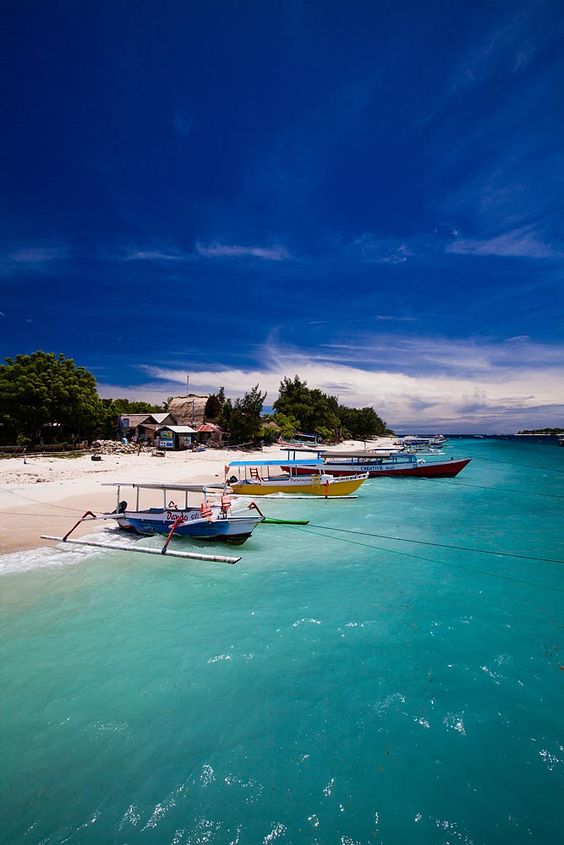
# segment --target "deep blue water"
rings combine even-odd
[[[563,733],[564,450],[555,446],[481,440],[455,441],[447,454],[476,457],[456,480],[375,479],[365,483],[357,500],[268,502],[269,515],[309,516],[309,527],[260,526],[242,550],[243,560],[235,567],[130,554],[42,551],[1,558],[3,702],[1,756],[4,799],[0,811],[0,837],[4,843],[122,843],[336,845],[375,843],[551,843],[560,841],[563,827],[564,747]],[[442,544],[551,559],[557,562],[442,548]],[[407,544],[375,535],[403,537],[436,545]]]

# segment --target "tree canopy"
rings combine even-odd
[[[64,355],[37,351],[32,354],[6,358],[0,369],[0,436],[4,442],[23,443],[88,439],[98,435],[113,437],[118,433],[116,423],[120,415],[161,412],[167,407],[124,398],[100,399],[97,393],[94,375]],[[223,387],[209,397],[205,410],[205,418],[214,420],[227,432],[232,443],[250,443],[259,439],[272,440],[279,432],[288,439],[298,432],[319,434],[324,440],[343,438],[368,439],[389,432],[385,423],[371,407],[351,408],[339,404],[338,399],[316,388],[312,389],[298,376],[282,378],[278,397],[273,406],[274,414],[269,417],[279,427],[265,426],[265,419],[261,416],[266,393],[262,393],[258,384],[236,401],[226,398]]]
[[[240,444],[253,442],[259,437],[263,424],[261,416],[262,407],[267,394],[261,392],[258,384],[245,394],[243,398],[235,400],[234,404],[230,399],[224,399],[220,419],[220,425],[229,435],[231,441],[235,444]]]
[[[339,404],[337,399],[317,389],[308,388],[307,383],[295,375],[293,379],[286,377],[281,382],[278,397],[274,404],[275,415],[274,419],[282,428],[286,436],[289,428],[293,427],[293,422],[297,424],[295,431],[300,430],[305,433],[316,433],[327,439],[339,437],[350,437],[356,439],[365,439],[389,433],[386,424],[371,407],[365,407],[360,409],[350,408]]]
[[[103,412],[100,424],[99,435],[102,437],[112,438],[119,434],[119,417],[123,415],[134,414],[140,414],[163,413],[163,406],[156,405],[142,401],[133,401],[125,398],[102,399]]]
[[[63,355],[37,351],[29,355],[19,355],[14,358],[5,358],[5,364],[0,365],[0,420],[3,425],[4,437],[10,437],[21,442],[43,442],[45,438],[58,441],[85,439],[98,428],[103,416],[102,403],[96,391],[96,381],[91,373]]]
[[[525,429],[517,433],[522,434],[526,434],[533,435],[537,434],[550,435],[555,435],[564,434],[564,428],[554,427],[556,428],[548,428],[529,430]]]
[[[211,394],[207,400],[204,412],[205,419],[214,420],[220,419],[226,400],[224,387],[221,387],[217,394]]]

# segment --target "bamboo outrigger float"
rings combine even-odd
[[[186,559],[219,562],[230,564],[234,564],[240,561],[241,557],[214,555],[173,550],[167,548],[159,549],[136,545],[133,547],[120,544],[105,543],[89,540],[71,539],[64,537],[58,537],[50,535],[41,535],[41,539],[46,539],[54,541],[115,551],[122,551],[142,553],[156,555],[165,555],[169,557],[181,558]]]
[[[282,520],[265,517],[256,504],[252,502],[244,508],[233,509],[226,485],[163,484],[124,482],[114,482],[101,485],[116,488],[116,507],[113,512],[97,515],[88,510],[64,536],[41,535],[42,539],[63,543],[123,551],[133,551],[148,554],[235,564],[241,557],[188,552],[168,548],[172,537],[212,540],[220,540],[230,544],[240,545],[246,541],[259,523],[276,524],[308,524],[308,520]],[[167,535],[164,545],[159,549],[136,545],[128,546],[121,544],[71,538],[71,534],[83,523],[108,519],[116,523],[120,529],[133,533],[149,536],[160,534]],[[160,491],[163,496],[162,507],[140,508],[140,494],[141,490]],[[126,501],[121,500],[122,487],[135,490],[135,509],[129,509]],[[189,496],[192,492],[204,497],[199,505],[189,503]],[[211,502],[207,496],[212,491],[220,494],[220,502]],[[182,493],[184,502],[179,506],[169,496]]]

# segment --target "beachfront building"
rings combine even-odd
[[[197,428],[199,442],[203,445],[221,447],[223,444],[223,439],[225,432],[217,425],[213,423],[204,423]]]
[[[171,450],[183,450],[190,449],[195,441],[193,436],[197,435],[196,429],[186,425],[167,425],[158,427],[156,434],[157,448]]]
[[[144,442],[151,445],[154,441],[156,432],[162,425],[174,425],[178,422],[174,416],[169,412],[157,413],[152,413],[121,415],[119,419],[120,438],[129,440],[127,442]]]

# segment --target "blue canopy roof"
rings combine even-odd
[[[323,461],[319,459],[301,460],[291,461],[284,458],[276,460],[261,460],[239,461],[233,461],[227,464],[228,467],[267,467],[284,465],[289,467],[302,466],[323,465]]]

